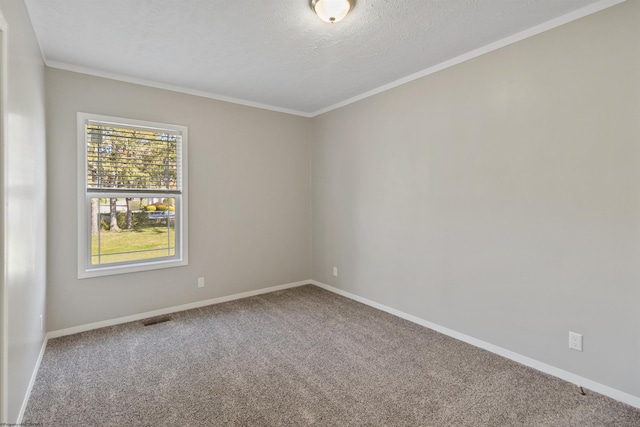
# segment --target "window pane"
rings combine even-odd
[[[141,189],[164,190],[180,190],[178,167],[180,160],[180,135],[167,132],[111,126],[92,123],[87,123],[86,128],[87,156],[87,183],[89,188],[98,189]]]
[[[175,256],[175,219],[176,199],[159,197],[153,198],[91,198],[89,211],[91,216],[91,266],[115,263],[135,262],[140,260],[161,259]]]

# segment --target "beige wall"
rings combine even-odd
[[[634,0],[313,119],[312,126],[312,278],[328,284],[636,396],[640,396],[640,308],[640,132],[640,1]],[[584,334],[584,353],[567,349],[569,330]],[[331,275],[333,265],[340,269],[337,279]]]
[[[44,338],[40,325],[40,315],[45,313],[46,224],[45,109],[44,66],[32,28],[22,1],[0,0],[0,9],[8,25],[6,35],[7,45],[7,92],[5,109],[7,114],[7,140],[2,159],[5,170],[4,202],[6,207],[4,230],[5,259],[4,268],[4,308],[8,311],[2,315],[5,322],[7,376],[4,380],[7,387],[6,404],[3,422],[16,422],[32,376]]]
[[[53,69],[47,69],[48,192],[49,249],[48,266],[48,330],[52,331],[222,296],[309,279],[310,216],[309,183],[309,119],[216,101],[209,99]],[[76,252],[77,213],[76,112],[84,112],[188,126],[189,138],[189,266],[81,280],[77,279]],[[197,277],[206,277],[206,287],[197,289]]]

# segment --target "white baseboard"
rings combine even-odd
[[[253,296],[311,284],[310,280],[302,280],[304,281],[285,284],[231,295],[180,305],[128,316],[73,327],[50,332],[46,334],[32,374],[29,383],[16,424],[20,425],[31,396],[31,391],[36,380],[44,352],[50,339],[106,327],[149,318],[166,314],[198,308],[206,306]]]
[[[27,391],[22,404],[16,424],[20,425],[22,421],[42,360],[49,339],[50,339],[119,324],[145,319],[151,317],[178,312],[244,298],[305,285],[312,284],[311,281],[307,280],[255,290],[212,299],[205,300],[187,304],[152,311],[108,320],[49,332],[45,336],[38,359],[35,365]]]
[[[103,321],[48,332],[46,337],[50,339],[101,328],[140,320],[153,317],[183,311],[221,303],[276,291],[311,284],[311,280],[302,281],[255,290],[191,303],[132,315]]]
[[[632,395],[522,355],[453,330],[425,320],[390,307],[314,280],[306,280],[298,282],[275,286],[187,304],[89,324],[50,332],[46,334],[18,419],[17,424],[21,423],[30,395],[48,340],[54,338],[114,325],[141,320],[147,318],[206,306],[296,287],[308,284],[312,284],[316,286],[420,325],[514,361],[609,397],[640,409],[640,397]]]
[[[206,306],[249,297],[262,294],[309,284],[311,284],[311,281],[301,281],[292,283],[265,288],[202,301],[152,311],[109,320],[53,331],[46,334],[23,401],[16,424],[20,425],[22,421],[42,360],[49,339],[50,339],[119,324],[140,320],[147,318]]]
[[[310,283],[321,288],[364,304],[436,331],[443,334],[480,348],[540,371],[606,396],[640,409],[640,397],[632,395],[561,369],[511,351],[439,325],[376,302],[311,279]]]
[[[24,414],[36,379],[39,368],[41,364],[48,340],[47,336],[45,335],[38,358],[35,365],[28,387],[15,425],[21,425]]]

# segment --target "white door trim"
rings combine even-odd
[[[0,423],[7,423],[8,395],[7,377],[8,373],[7,362],[8,358],[7,347],[7,335],[8,305],[6,299],[6,250],[5,246],[6,226],[5,216],[6,212],[6,167],[7,117],[6,105],[7,97],[7,24],[0,10],[0,258],[2,262],[0,268]]]

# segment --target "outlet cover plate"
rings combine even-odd
[[[583,350],[583,338],[582,334],[577,333],[573,332],[569,332],[569,348],[570,348],[574,350],[582,352]]]

